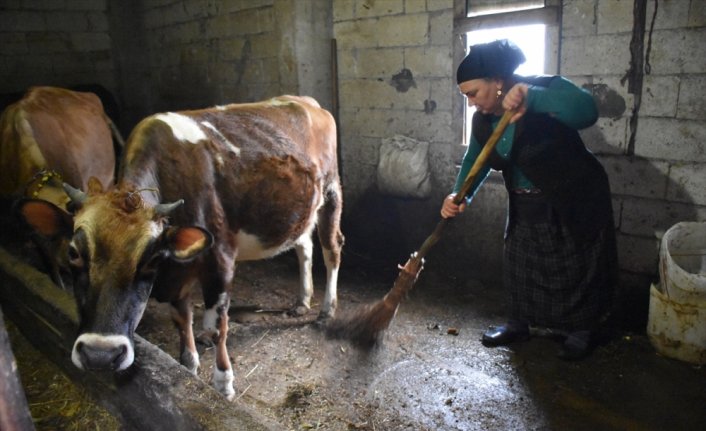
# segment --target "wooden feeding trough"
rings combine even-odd
[[[70,353],[77,329],[78,319],[73,297],[53,284],[46,275],[14,257],[4,249],[0,247],[0,303],[5,314],[34,346],[62,369],[69,378],[84,388],[128,429],[141,430],[214,430],[218,429],[267,430],[281,429],[281,426],[262,416],[250,408],[237,402],[231,404],[205,382],[191,374],[170,356],[139,336],[135,336],[136,363],[124,374],[102,374],[79,371],[71,362]]]
[[[31,430],[34,428],[22,387],[16,374],[16,364],[4,323],[4,319],[2,311],[0,309],[0,429],[17,430]]]

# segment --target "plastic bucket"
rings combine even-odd
[[[690,303],[706,301],[706,222],[680,222],[671,227],[663,236],[660,249],[660,264],[659,268],[662,288],[665,294],[672,300],[684,303]]]
[[[650,291],[650,298],[647,333],[651,343],[656,350],[665,356],[672,358],[699,365],[706,364],[706,301],[701,301],[686,303],[674,301],[662,292],[659,286],[652,285]]]

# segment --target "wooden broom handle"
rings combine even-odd
[[[516,113],[513,111],[505,111],[498,124],[479,154],[466,177],[459,191],[454,198],[453,202],[458,206],[463,201],[469,192],[478,174],[484,167],[491,153],[495,148],[506,128],[511,118]]]
[[[466,177],[462,186],[452,201],[457,205],[460,204],[469,192],[478,174],[484,167],[489,156],[496,146],[515,111],[508,110],[504,113],[495,129],[482,149],[475,161]],[[442,218],[438,223],[432,234],[428,236],[413,258],[415,260],[420,261],[436,243],[440,239],[443,229],[450,219]]]

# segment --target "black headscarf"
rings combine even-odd
[[[519,65],[525,62],[526,59],[523,53],[513,42],[504,39],[494,41],[489,43],[479,44],[471,46],[468,54],[461,63],[457,70],[457,83],[459,84],[465,81],[482,78],[507,78],[511,76]]]

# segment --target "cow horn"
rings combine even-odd
[[[166,216],[170,214],[170,213],[185,202],[181,199],[171,203],[167,203],[159,204],[154,207],[155,214]]]
[[[63,187],[65,191],[75,205],[80,206],[84,203],[87,197],[86,193],[78,189],[73,188],[73,187],[66,183],[63,183]]]

